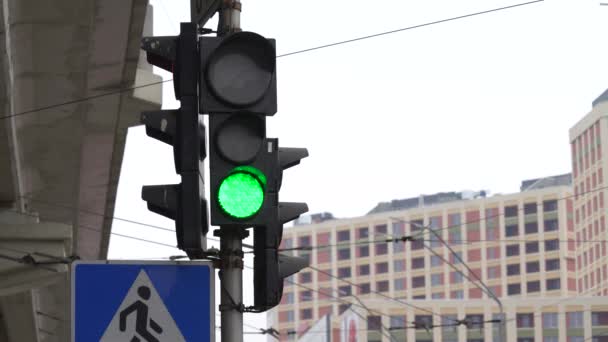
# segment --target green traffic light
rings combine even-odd
[[[221,183],[218,190],[218,201],[220,206],[225,213],[230,216],[237,219],[244,219],[254,215],[261,209],[264,199],[264,188],[266,179],[262,172],[252,167],[238,167],[233,170]]]

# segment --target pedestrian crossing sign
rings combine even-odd
[[[136,261],[98,261],[94,262],[78,261],[72,265],[72,342],[90,341],[111,342],[159,342],[214,341],[214,273],[211,263],[203,261],[176,262],[152,261],[148,262]]]

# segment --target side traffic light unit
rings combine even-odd
[[[142,118],[148,135],[173,146],[176,170],[181,176],[183,183],[176,185],[143,186],[142,195],[150,210],[175,220],[178,246],[192,258],[204,257],[204,237],[208,230],[207,213],[207,201],[204,197],[202,163],[205,158],[206,141],[205,128],[199,118],[199,113],[209,115],[208,147],[210,188],[209,215],[212,225],[220,226],[219,235],[224,231],[241,230],[252,227],[254,232],[254,310],[264,311],[277,305],[282,295],[283,279],[306,266],[307,262],[300,258],[284,256],[278,253],[283,231],[283,224],[308,211],[306,203],[279,203],[279,192],[282,182],[283,170],[298,164],[309,152],[304,148],[280,148],[278,139],[266,137],[266,118],[277,113],[276,57],[275,40],[250,32],[237,32],[219,37],[198,37],[195,24],[182,23],[180,36],[174,37],[158,37],[144,38],[143,47],[151,64],[173,72],[176,97],[182,104],[178,110],[149,112],[143,113]]]
[[[204,185],[202,180],[204,172],[202,163],[206,155],[205,136],[205,128],[200,120],[198,106],[198,41],[196,24],[182,23],[179,37],[147,37],[142,40],[142,47],[147,53],[148,63],[173,72],[175,95],[182,105],[176,110],[165,110],[141,113],[141,121],[146,127],[147,135],[173,146],[175,167],[183,182],[179,184],[146,186],[142,187],[142,197],[147,203],[149,210],[175,220],[178,249],[184,250],[191,259],[204,257],[205,244],[204,238],[208,230],[207,205],[204,196]]]

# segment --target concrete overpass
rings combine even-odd
[[[136,86],[160,82],[140,54],[139,44],[143,32],[151,36],[151,8],[145,0],[0,0],[0,342],[70,341],[69,262],[75,256],[85,259],[106,259],[116,193],[128,127],[138,125],[140,111],[160,108],[161,85],[121,91]]]

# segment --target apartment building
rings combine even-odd
[[[576,267],[578,274],[578,288],[584,291],[595,288],[595,295],[608,295],[608,284],[606,280],[608,264],[608,260],[605,256],[606,243],[600,242],[606,239],[608,234],[604,228],[606,219],[605,199],[607,194],[604,179],[606,179],[608,167],[608,156],[604,156],[608,142],[608,89],[599,98],[594,101],[592,110],[570,129],[570,137],[572,160],[572,173],[575,197],[574,204],[575,229],[577,242],[576,251]],[[595,243],[586,243],[582,241],[600,241]]]
[[[321,272],[309,269],[300,272],[286,282],[282,302],[270,316],[280,332],[302,333],[317,320],[327,314],[340,315],[348,305],[344,298],[355,296],[361,301],[378,300],[384,296],[416,302],[433,300],[462,302],[489,299],[488,295],[470,281],[476,276],[481,278],[498,297],[536,298],[565,296],[576,293],[574,229],[572,215],[573,202],[569,174],[522,182],[522,191],[515,194],[488,197],[486,193],[445,193],[380,204],[367,215],[355,218],[324,221],[316,224],[297,225],[284,231],[282,248],[289,249],[303,247],[295,254],[308,257],[312,265]],[[428,227],[440,236],[459,257],[455,256],[432,232],[422,227]],[[413,241],[400,241],[401,237],[418,237]],[[454,269],[465,271],[465,277]],[[470,267],[471,271],[466,270],[463,263]]]

